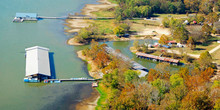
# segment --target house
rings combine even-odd
[[[49,49],[44,47],[37,46],[33,46],[35,47],[32,47],[25,49],[26,53],[26,71],[25,75],[24,82],[40,82],[41,80],[48,79],[51,75],[50,67],[49,56]]]

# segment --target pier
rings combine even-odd
[[[83,16],[75,16],[70,15],[70,16],[57,17],[53,17],[41,16],[36,17],[39,19],[90,19],[94,20],[105,19],[116,19],[113,17],[97,17]]]
[[[138,76],[140,77],[144,77],[147,73],[148,75],[148,69],[140,64],[134,61],[133,61],[129,58],[121,53],[116,52],[113,48],[109,47],[105,47],[105,49],[107,52],[108,53],[109,53],[122,59],[125,61],[126,61],[130,62],[133,69],[138,70],[142,73]]]
[[[39,19],[67,19],[68,17],[67,16],[59,17],[53,17],[41,16],[36,17]]]
[[[93,79],[83,78],[72,78],[68,79],[46,79],[45,78],[44,83],[58,83],[66,81],[97,81],[97,79]]]
[[[149,59],[150,60],[162,62],[166,62],[174,65],[178,65],[179,64],[179,60],[175,59],[168,58],[164,57],[157,56],[144,53],[137,52],[137,54],[136,52],[137,57]]]
[[[13,18],[13,22],[17,22],[30,21],[38,21],[40,19],[84,19],[97,20],[112,19],[116,19],[113,17],[96,17],[86,16],[80,15],[82,16],[71,15],[58,17],[42,16],[38,16],[38,14],[36,13],[16,13],[16,15],[14,19]]]

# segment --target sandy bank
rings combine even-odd
[[[83,55],[82,54],[82,50],[80,51],[78,51],[77,54],[79,58],[85,61],[87,61],[87,63],[91,66],[91,70],[89,70],[89,75],[94,78],[97,79],[98,79],[102,78],[103,74],[97,67],[95,63],[94,65],[94,62],[90,59],[86,57]]]
[[[94,89],[92,93],[91,92],[91,97],[89,97],[89,98],[82,101],[76,105],[76,110],[95,110],[96,105],[97,107],[97,102],[100,96],[97,90]]]
[[[101,4],[87,4],[82,10],[81,14],[90,16],[97,17],[91,13],[94,12],[98,11],[102,9],[109,8],[117,6],[117,4],[113,4],[107,0],[99,0],[98,2]]]

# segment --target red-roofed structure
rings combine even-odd
[[[177,65],[179,64],[179,60],[175,59],[168,58],[164,57],[161,57],[153,55],[142,53],[138,52],[136,53],[137,57],[145,58],[150,59],[152,59],[154,61],[160,61],[167,62],[172,64]]]

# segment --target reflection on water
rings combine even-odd
[[[51,77],[49,78],[53,79],[56,79],[56,73],[54,59],[54,52],[49,52],[49,57],[50,65]]]

